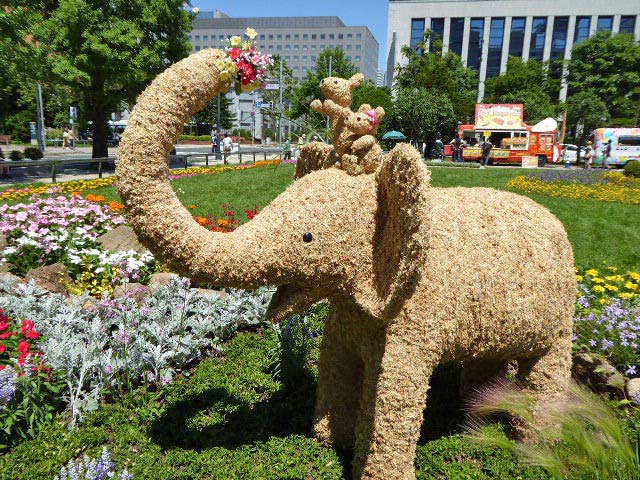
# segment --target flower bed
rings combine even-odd
[[[549,196],[582,199],[593,199],[602,201],[629,204],[640,204],[640,180],[625,176],[620,172],[604,172],[585,170],[548,170],[543,172],[537,172],[526,175],[516,176],[507,183],[508,187],[531,194],[540,194]]]
[[[608,358],[614,366],[630,377],[640,376],[640,272],[630,272],[623,275],[618,273],[616,267],[609,267],[604,271],[589,269],[585,270],[577,269],[577,279],[579,283],[579,296],[576,309],[576,334],[574,340],[576,350],[595,352]]]

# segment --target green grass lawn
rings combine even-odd
[[[582,266],[599,267],[605,265],[615,265],[623,269],[632,269],[640,267],[640,242],[637,237],[640,230],[640,206],[603,202],[595,200],[581,200],[533,195],[528,196],[550,209],[564,224],[574,248],[576,263]],[[272,200],[291,183],[294,168],[291,164],[238,171],[232,171],[214,175],[205,175],[175,180],[174,185],[184,205],[196,204],[195,214],[202,216],[211,214],[222,215],[222,203],[228,203],[236,212],[238,220],[245,221],[243,211],[258,205],[262,207]],[[439,187],[463,186],[468,187],[480,186],[508,190],[506,184],[513,177],[522,174],[523,170],[511,168],[490,168],[485,170],[461,168],[436,167],[431,169],[433,185]],[[118,200],[116,188],[103,188],[92,192],[106,196],[111,200]]]

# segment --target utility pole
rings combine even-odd
[[[333,76],[332,75],[332,56],[329,56],[329,70],[328,68],[329,77]],[[327,126],[325,127],[329,130],[331,128],[330,121],[330,117],[327,117],[326,122]]]
[[[278,125],[279,123],[279,142],[282,143],[282,126],[283,104],[283,63],[282,58],[280,58],[279,71],[279,111],[280,115]]]
[[[40,150],[44,153],[46,148],[46,132],[44,122],[43,104],[42,95],[42,91],[41,84],[37,81],[36,86],[37,120],[37,136],[38,146]]]
[[[222,159],[221,148],[221,140],[222,142],[221,135],[221,94],[218,94],[217,99],[217,119],[216,128],[217,142],[215,156],[216,160]]]

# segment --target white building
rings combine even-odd
[[[433,37],[441,38],[443,52],[452,51],[460,55],[463,63],[479,71],[479,99],[483,98],[485,80],[505,72],[508,57],[534,58],[541,61],[569,59],[574,45],[583,41],[598,31],[634,33],[636,40],[640,40],[640,0],[618,0],[612,3],[600,0],[390,0],[388,17],[387,84],[391,85],[395,66],[403,62],[401,47],[407,45],[414,47],[422,40],[425,31],[430,30]],[[559,93],[562,100],[566,99],[566,84]]]

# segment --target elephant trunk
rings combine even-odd
[[[177,63],[158,76],[140,96],[130,118],[119,149],[117,165],[118,189],[125,204],[128,217],[141,242],[158,258],[178,273],[201,281],[216,282],[241,288],[252,288],[264,282],[242,277],[241,266],[234,264],[234,259],[244,257],[243,249],[248,247],[245,241],[240,241],[234,233],[217,233],[200,226],[182,205],[170,185],[167,157],[185,123],[217,94],[225,92],[230,84],[220,78],[216,62],[224,58],[225,54],[219,50],[209,49],[199,52]]]

